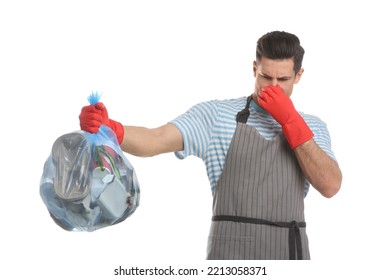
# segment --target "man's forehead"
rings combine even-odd
[[[272,77],[292,77],[294,74],[294,63],[292,59],[276,60],[266,59],[262,59],[258,65],[258,70],[261,74]]]

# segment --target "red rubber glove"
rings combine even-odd
[[[96,104],[83,107],[79,116],[80,122],[80,126],[82,130],[92,133],[97,133],[101,125],[105,125],[112,129],[116,135],[119,144],[121,144],[123,140],[124,136],[124,128],[122,124],[116,121],[109,119],[107,110],[104,104],[100,102]]]
[[[292,149],[294,149],[305,142],[311,139],[314,135],[304,120],[301,116],[296,110],[290,98],[284,93],[282,89],[278,84],[274,86],[268,86],[261,90],[258,95],[258,102],[260,106],[273,116],[273,117],[282,127],[283,133],[286,138]]]

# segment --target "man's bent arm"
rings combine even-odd
[[[160,127],[151,129],[149,128],[133,126],[124,126],[124,137],[122,142],[121,147],[123,151],[133,155],[143,157],[147,157],[154,156],[159,154],[171,152],[182,151],[184,147],[182,135],[178,129],[174,125],[170,124],[167,124]]]
[[[342,179],[342,175],[341,171],[337,162],[330,157],[317,145],[313,139],[312,139],[296,147],[294,151],[301,167],[306,177],[312,186],[320,192],[324,197],[330,198],[336,194],[339,190],[341,185]]]

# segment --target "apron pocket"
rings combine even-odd
[[[211,235],[208,237],[207,258],[209,260],[243,260],[252,259],[254,251],[255,242],[255,238],[252,236],[235,236],[215,235]]]

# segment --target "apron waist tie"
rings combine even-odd
[[[221,215],[216,215],[212,217],[212,221],[228,221],[246,223],[267,225],[280,227],[285,228],[289,228],[289,260],[296,260],[296,251],[297,253],[297,259],[303,259],[302,252],[301,238],[300,231],[299,227],[306,227],[306,222],[298,222],[294,221],[288,222],[274,222],[262,219],[237,216]]]

